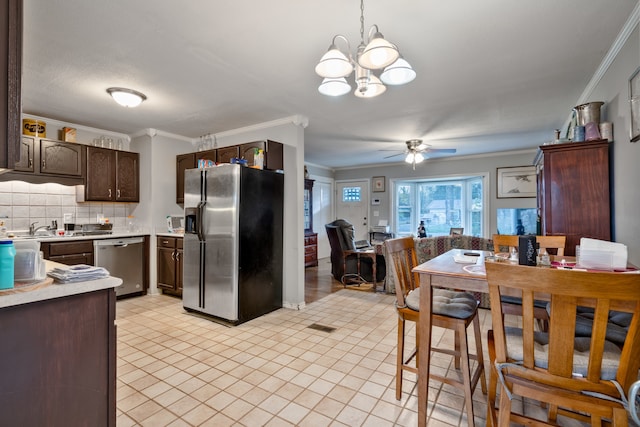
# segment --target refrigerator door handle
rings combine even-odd
[[[206,201],[200,201],[197,208],[198,209],[197,218],[197,231],[198,237],[200,241],[205,241],[205,235],[203,229],[203,223],[204,211],[206,203]]]

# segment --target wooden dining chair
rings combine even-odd
[[[478,302],[472,294],[444,289],[433,289],[432,326],[453,330],[455,334],[455,349],[432,348],[432,351],[443,353],[453,356],[455,361],[454,367],[461,371],[462,381],[438,375],[432,372],[429,377],[463,390],[468,421],[468,425],[473,426],[474,422],[472,396],[478,382],[480,381],[483,394],[487,394],[479,320],[477,314]],[[419,305],[419,275],[411,271],[418,264],[413,237],[387,239],[384,243],[388,256],[391,260],[391,271],[395,278],[396,298],[396,305],[398,316],[396,383],[396,399],[400,401],[402,392],[402,379],[404,370],[418,374],[418,354],[417,350],[419,345],[418,324],[420,320]],[[416,323],[416,346],[405,359],[405,334],[407,321]],[[467,329],[470,324],[473,324],[476,353],[470,355],[468,350]],[[469,359],[477,360],[477,367],[471,372]]]
[[[510,253],[513,248],[518,249],[519,241],[519,236],[515,235],[493,234],[492,239],[495,253]]]
[[[556,425],[557,415],[563,415],[599,426],[604,419],[616,426],[627,426],[627,413],[623,402],[632,384],[637,381],[640,364],[640,275],[603,272],[596,273],[512,265],[505,263],[486,263],[486,274],[492,306],[492,329],[488,334],[489,355],[491,360],[487,421],[487,425],[508,426],[510,422],[527,425]],[[505,290],[521,292],[523,304],[522,329],[505,327],[500,299]],[[630,313],[631,319],[626,338],[621,347],[605,340],[609,310]],[[536,297],[543,294],[549,296],[551,313],[548,333],[534,331],[534,314],[533,303]],[[546,405],[546,419],[538,420],[513,410],[512,401],[516,396],[536,400]],[[595,312],[591,337],[575,337],[577,306],[594,308]],[[496,387],[500,389],[499,408],[496,409]]]
[[[549,253],[550,252],[557,256],[563,256],[566,243],[566,236],[545,236],[537,235],[536,242],[541,250],[544,249]],[[519,236],[515,235],[503,235],[493,234],[494,250],[497,253],[506,247],[510,250],[515,247],[517,251],[519,244]],[[503,314],[506,314],[518,316],[522,316],[522,307],[520,298],[512,296],[503,296],[501,303],[502,303]],[[546,308],[547,302],[536,300],[534,304],[534,316],[537,320],[539,330],[546,331],[548,326],[549,316]]]

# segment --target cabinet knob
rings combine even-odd
[[[108,197],[111,198],[112,196],[112,191],[110,187],[108,190]]]
[[[173,261],[174,260],[175,262],[176,258],[176,251],[173,251],[171,255]]]
[[[46,169],[46,162],[43,158],[42,163],[42,168],[43,170]]]
[[[121,193],[120,189],[117,189],[116,192],[116,197],[119,198],[121,197]]]

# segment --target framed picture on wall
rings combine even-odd
[[[378,177],[373,177],[372,180],[373,192],[384,192],[385,190],[385,177],[383,176],[376,176]]]
[[[535,166],[523,166],[519,167],[515,167],[497,168],[497,198],[523,198],[536,197],[537,186],[536,179],[536,171]]]
[[[636,142],[640,140],[640,68],[638,68],[632,75],[629,80],[629,87],[630,117],[630,142]]]

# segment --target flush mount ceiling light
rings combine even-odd
[[[131,108],[136,107],[148,98],[142,93],[131,89],[115,87],[111,87],[106,90],[113,98],[117,103],[125,107]]]
[[[384,39],[377,26],[373,25],[369,31],[366,44],[364,36],[364,0],[361,0],[360,33],[361,41],[357,49],[355,61],[350,52],[351,48],[348,39],[341,35],[334,36],[328,51],[324,54],[315,68],[316,73],[324,79],[318,89],[320,93],[330,96],[342,96],[352,89],[345,79],[355,70],[356,89],[354,93],[357,97],[366,98],[376,97],[386,91],[386,85],[400,85],[408,83],[415,78],[416,73],[406,60],[402,58],[396,46]],[[347,46],[346,54],[336,46],[337,40],[343,40]],[[379,78],[373,72],[383,70]]]

